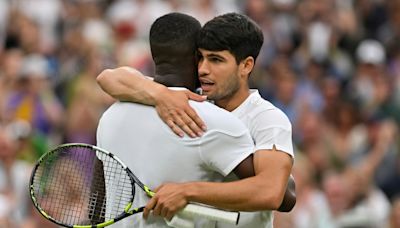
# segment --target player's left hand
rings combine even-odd
[[[184,187],[185,184],[169,183],[160,186],[155,190],[156,194],[152,197],[145,207],[143,212],[143,216],[146,220],[151,210],[154,216],[159,216],[163,217],[169,221],[178,212],[185,207],[188,202],[187,198],[187,194]]]

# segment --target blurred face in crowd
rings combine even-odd
[[[334,173],[332,174],[328,174],[328,175],[324,177],[323,184],[322,188],[325,193],[331,210],[334,216],[336,216],[340,214],[345,210],[348,208],[350,195],[349,197],[350,186],[348,184],[341,175]]]
[[[22,63],[23,54],[22,50],[18,49],[10,49],[12,50],[5,51],[4,54],[3,63],[2,68],[5,76],[9,79],[15,79],[17,76]]]
[[[17,146],[16,144],[4,130],[0,128],[0,159],[7,159],[14,156],[15,152],[16,152]]]

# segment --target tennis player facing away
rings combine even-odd
[[[223,177],[232,172],[243,178],[254,175],[252,152],[254,148],[249,132],[242,122],[230,113],[207,102],[197,102],[191,101],[190,104],[207,124],[209,130],[200,138],[182,137],[177,137],[171,130],[159,117],[154,107],[132,103],[116,102],[104,113],[99,122],[97,133],[98,146],[112,152],[123,161],[141,181],[153,189],[165,182],[216,181],[222,181]],[[153,24],[150,31],[150,41],[152,54],[156,65],[156,75],[154,79],[158,82],[169,86],[173,85],[193,90],[196,88],[197,78],[195,62],[195,39],[201,27],[200,23],[190,16],[178,13],[171,13],[157,19]],[[136,216],[129,217],[117,223],[114,227],[167,227],[166,221],[161,217],[150,215],[146,220]],[[145,205],[149,199],[142,191],[136,191],[135,195],[134,206]],[[210,221],[200,220],[196,222],[196,227],[214,227],[214,222]]]
[[[198,43],[199,59],[198,70],[203,92],[219,106],[229,111],[242,120],[249,129],[255,145],[254,162],[256,176],[239,181],[223,183],[196,182],[180,184],[165,184],[156,189],[157,193],[150,201],[144,214],[146,216],[152,209],[154,214],[166,217],[175,212],[189,201],[201,202],[219,207],[247,211],[261,211],[261,212],[241,214],[240,227],[272,227],[272,211],[281,208],[289,202],[289,211],[294,205],[295,201],[285,201],[287,195],[295,196],[286,189],[293,162],[293,154],[291,125],[284,113],[267,101],[263,100],[257,91],[250,91],[248,84],[248,80],[263,41],[262,33],[259,27],[248,17],[235,13],[231,13],[219,16],[206,23],[200,33]],[[103,72],[98,78],[99,83],[105,91],[116,98],[155,105],[158,110],[168,110],[167,114],[161,112],[160,117],[178,134],[177,126],[190,134],[199,130],[194,125],[201,123],[195,116],[189,107],[183,105],[192,94],[174,94],[160,85],[148,82],[134,72],[130,72],[123,68]],[[184,112],[175,111],[177,107],[183,107]],[[224,227],[224,223],[217,226]]]

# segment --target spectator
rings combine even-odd
[[[29,210],[31,205],[27,190],[27,184],[29,179],[32,166],[25,162],[17,160],[18,153],[20,150],[17,132],[11,131],[10,124],[8,129],[4,126],[0,126],[0,201],[2,202],[0,208],[0,220],[6,221],[4,223],[10,225],[5,227],[17,227],[23,223],[31,215]]]
[[[31,55],[26,57],[25,57],[22,63],[19,75],[15,89],[10,92],[6,105],[6,110],[9,114],[10,120],[23,120],[28,122],[31,126],[33,130],[33,133],[37,140],[44,143],[42,151],[36,151],[40,154],[46,151],[47,143],[51,143],[51,135],[61,125],[61,120],[62,108],[47,80],[47,62],[41,55]]]
[[[95,85],[94,77],[102,69],[127,65],[139,69],[148,75],[154,75],[147,38],[148,30],[155,18],[171,11],[183,12],[205,21],[221,13],[233,11],[246,14],[258,23],[263,31],[265,41],[250,79],[250,87],[259,89],[263,97],[269,99],[286,113],[293,122],[295,142],[314,174],[309,182],[304,182],[304,188],[324,194],[321,198],[330,199],[341,190],[336,184],[355,185],[359,179],[346,177],[350,170],[368,170],[368,188],[372,192],[384,192],[396,209],[397,201],[394,197],[400,193],[400,173],[399,138],[395,133],[392,139],[384,133],[400,127],[400,47],[398,43],[400,36],[400,5],[398,0],[377,1],[367,0],[348,1],[338,0],[244,0],[204,0],[200,1],[166,0],[116,0],[94,1],[60,0],[18,0],[14,1],[0,1],[0,125],[9,125],[19,118],[32,125],[32,132],[19,142],[18,159],[32,162],[51,145],[66,141],[77,141],[94,142],[94,127],[99,116],[109,103],[109,98],[103,96]],[[46,75],[28,74],[30,70],[41,68],[41,60],[46,61]],[[304,218],[317,214],[298,202],[298,212],[304,213]],[[2,202],[8,198],[3,195],[0,199],[0,214],[15,209]],[[42,59],[29,67],[25,67],[28,59]],[[30,226],[47,227],[34,218]],[[333,185],[332,191],[323,192],[323,184]],[[372,203],[373,207],[379,207],[379,203]],[[369,197],[365,193],[364,202]],[[292,222],[296,216],[290,215]]]
[[[306,156],[300,154],[296,159],[293,172],[294,177],[296,180],[296,192],[297,204],[291,213],[281,213],[275,212],[274,223],[274,227],[285,228],[325,228],[334,227],[331,212],[325,194],[319,189],[314,177],[315,177],[315,171],[312,164]]]

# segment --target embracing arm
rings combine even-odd
[[[184,207],[190,201],[202,203],[225,209],[247,211],[276,210],[283,207],[286,211],[292,209],[295,203],[295,195],[287,193],[288,180],[292,166],[292,158],[287,154],[274,149],[269,151],[261,150],[256,152],[254,156],[254,164],[255,176],[246,178],[238,181],[221,183],[217,182],[192,182],[180,184],[168,184],[162,185],[156,189],[156,195],[151,199],[147,205],[143,215],[146,219],[151,209],[153,214],[162,216],[169,219],[180,209]],[[291,195],[292,200],[287,201],[286,206],[282,204],[285,194]],[[294,190],[290,192],[294,193]]]
[[[123,101],[128,101],[132,102],[145,104],[154,106],[156,103],[157,95],[161,93],[165,93],[168,89],[164,86],[153,81],[145,76],[140,72],[135,69],[127,67],[120,67],[113,69],[107,69],[101,72],[96,78],[97,82],[103,90],[114,98]]]
[[[212,205],[223,208],[228,208],[234,210],[250,211],[269,210],[275,210],[279,208],[282,202],[287,185],[287,181],[289,177],[292,166],[292,161],[290,156],[284,153],[274,150],[268,151],[257,151],[254,156],[254,160],[255,176],[237,181],[224,183],[217,183],[203,182],[193,183],[188,188],[188,200]]]
[[[155,107],[160,117],[172,130],[176,134],[183,137],[183,131],[192,137],[200,135],[206,130],[206,126],[188,102],[189,99],[197,101],[204,101],[205,97],[196,94],[187,90],[182,90],[178,91],[174,90],[170,90],[165,86],[151,80],[140,72],[132,68],[126,67],[120,67],[113,69],[106,69],[99,74],[96,79],[101,88],[112,97],[121,101],[126,101],[150,105]]]

